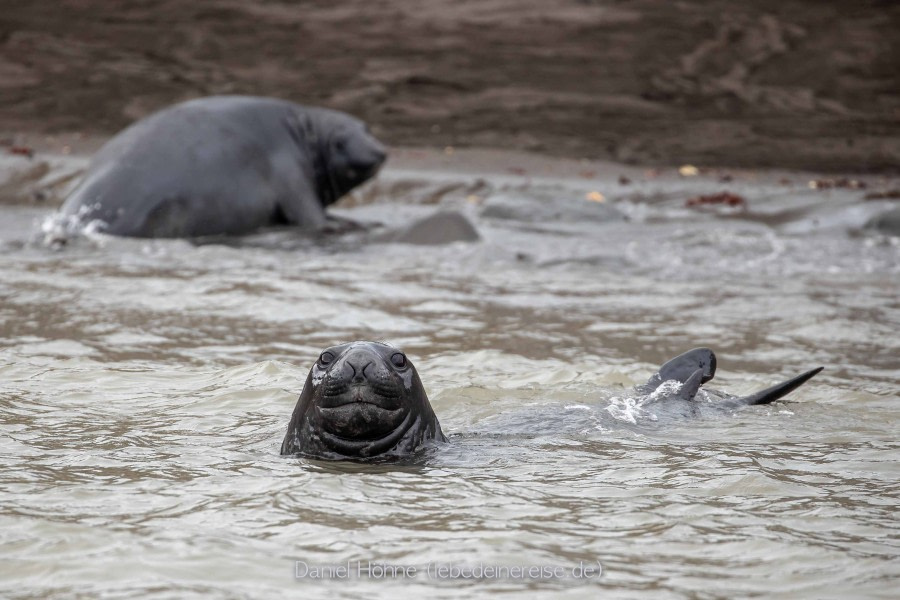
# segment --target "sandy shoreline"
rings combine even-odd
[[[344,110],[365,119],[379,137],[391,146],[481,148],[528,151],[555,157],[598,159],[653,166],[694,165],[846,172],[896,172],[900,161],[900,79],[895,64],[900,4],[872,1],[849,8],[795,1],[672,3],[642,0],[624,4],[610,0],[566,0],[556,3],[504,0],[405,3],[395,0],[304,3],[302,7],[279,2],[239,3],[228,0],[162,0],[151,5],[128,3],[115,6],[94,0],[15,2],[0,0],[0,142],[41,146],[40,137],[102,139],[160,107],[202,95],[233,93],[268,95]]]

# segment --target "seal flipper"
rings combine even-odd
[[[705,375],[705,371],[701,368],[694,371],[694,372],[683,384],[681,388],[678,392],[678,398],[687,401],[693,401],[701,386],[708,379],[704,379]]]
[[[643,393],[649,393],[657,389],[664,381],[675,380],[685,384],[700,372],[698,389],[700,384],[705,383],[713,379],[716,369],[716,356],[710,348],[701,347],[690,350],[670,360],[661,366],[659,370],[644,385],[639,388]]]
[[[797,388],[804,383],[823,370],[824,367],[818,367],[789,380],[750,395],[739,399],[742,404],[751,405],[757,405],[768,404],[781,398]]]

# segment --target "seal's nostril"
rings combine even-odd
[[[355,382],[359,381],[362,377],[362,370],[351,359],[346,360],[346,365],[351,372],[347,375],[350,382]]]
[[[365,362],[361,361],[350,366],[353,368],[353,373],[351,381],[353,383],[363,383],[369,380],[371,373],[367,374],[366,370],[370,368],[374,363],[370,360]]]
[[[373,368],[370,369],[370,367],[374,367],[375,362],[370,361],[363,367],[362,372],[363,376],[367,379],[371,379],[375,373]],[[366,373],[367,369],[370,372]]]
[[[369,356],[358,354],[346,357],[345,361],[346,365],[350,368],[351,372],[348,376],[350,383],[365,383],[374,372],[369,368],[374,365],[374,361]],[[368,374],[365,372],[369,370]]]

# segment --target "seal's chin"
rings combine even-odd
[[[390,451],[401,441],[408,430],[418,422],[410,410],[403,408],[387,410],[365,402],[361,402],[330,408],[316,408],[321,425],[319,437],[331,451],[346,457],[373,457]]]

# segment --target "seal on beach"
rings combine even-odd
[[[310,371],[289,423],[281,448],[281,455],[299,454],[324,459],[364,459],[379,456],[406,456],[412,454],[428,441],[447,441],[427,397],[416,369],[403,352],[388,344],[364,341],[358,341],[331,347],[322,352]]]
[[[93,159],[83,179],[61,207],[62,215],[77,218],[83,223],[98,222],[100,230],[112,235],[143,237],[190,237],[243,234],[268,225],[292,225],[314,230],[328,224],[324,208],[374,175],[386,158],[386,150],[357,118],[337,111],[303,106],[279,99],[243,96],[218,96],[192,100],[165,109],[131,125],[106,143]]]

